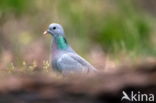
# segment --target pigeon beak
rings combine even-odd
[[[44,31],[43,35],[47,35],[48,34],[48,30]]]

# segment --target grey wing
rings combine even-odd
[[[76,54],[71,54],[72,59],[73,58],[86,68],[88,69],[88,72],[95,71],[93,72],[97,72],[97,69],[90,64],[90,63],[80,56]]]
[[[57,61],[57,68],[59,68],[59,69],[63,74],[67,74],[72,72],[76,73],[74,72],[78,73],[81,72],[85,72],[85,67],[82,65],[72,57],[71,56],[70,54],[72,53],[66,53],[68,54],[64,54],[60,57],[59,58]]]
[[[78,72],[85,73],[90,71],[91,69],[96,71],[96,69],[92,66],[85,60],[81,57],[76,54],[72,53],[66,53],[68,54],[63,54],[57,61],[57,67],[60,68],[61,71],[65,74],[65,73],[74,72]]]

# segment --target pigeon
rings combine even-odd
[[[53,23],[49,25],[48,30],[47,30],[42,34],[49,34],[53,37],[52,48],[51,55],[52,53],[51,59],[51,63],[53,70],[59,72],[63,74],[69,74],[74,73],[78,74],[79,73],[84,74],[88,73],[90,74],[94,74],[98,70],[94,67],[87,61],[76,53],[71,47],[68,43],[65,37],[64,31],[63,27],[59,24],[55,23]]]

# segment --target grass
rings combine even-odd
[[[51,71],[50,65],[48,61],[43,61],[42,67],[38,67],[35,61],[32,62],[32,64],[28,64],[24,61],[20,64],[18,64],[18,66],[13,63],[9,63],[7,68],[6,69],[2,69],[0,72],[0,73],[3,72],[1,73],[12,74],[27,74],[42,73],[50,73]]]

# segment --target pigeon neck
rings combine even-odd
[[[64,36],[57,36],[56,38],[55,36],[55,41],[57,48],[63,50],[68,48],[68,44]]]

